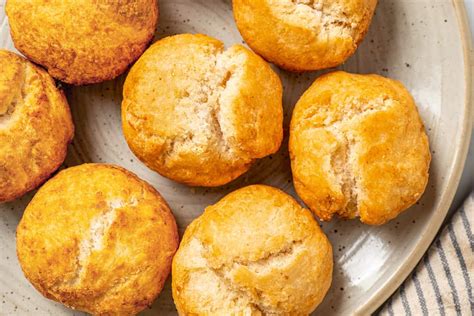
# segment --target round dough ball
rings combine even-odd
[[[67,145],[73,139],[74,128],[67,101],[62,92],[56,88],[54,81],[46,72],[18,55],[4,50],[0,50],[0,202],[10,201],[35,188],[47,179],[64,161],[67,151]]]
[[[205,210],[204,214],[191,223],[184,234],[182,242],[173,260],[172,273],[172,287],[174,300],[180,315],[308,315],[321,303],[329,288],[332,280],[333,260],[331,245],[310,212],[299,205],[292,197],[277,189],[262,185],[253,185],[235,191]]]
[[[201,186],[217,186],[225,184],[246,172],[254,161],[277,151],[282,141],[283,129],[282,87],[279,78],[265,61],[239,44],[225,50],[222,42],[204,35],[183,34],[162,39],[150,47],[132,68],[126,79],[122,107],[122,122],[125,137],[134,154],[150,168],[173,180],[190,185]]]
[[[295,188],[302,200],[323,220],[329,220],[335,215],[345,218],[354,218],[358,216],[362,222],[374,225],[380,225],[394,218],[417,201],[421,196],[427,184],[429,164],[431,160],[428,139],[413,98],[400,82],[375,75],[360,75],[341,72],[335,72],[319,77],[299,100],[295,107],[291,123],[289,148]]]
[[[158,8],[155,0],[114,1],[70,0],[8,0],[6,4],[6,10],[15,47],[31,60],[45,67],[52,76],[67,83],[78,85],[96,83],[112,79],[124,72],[128,66],[140,56],[153,37],[158,17]]]
[[[172,258],[178,246],[178,235],[175,220],[166,202],[154,188],[125,169],[116,166],[101,164],[86,164],[64,170],[50,180],[41,188],[27,207],[17,230],[17,252],[19,261],[25,275],[35,288],[48,298],[58,301],[70,307],[96,315],[133,315],[151,305],[161,290],[170,271]]]
[[[333,67],[342,64],[354,53],[367,32],[378,0],[233,0],[234,16],[239,30],[248,45],[256,52],[269,61],[274,63],[282,68],[292,71],[309,71]]]

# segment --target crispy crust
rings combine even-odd
[[[222,42],[204,35],[183,34],[165,38],[152,45],[132,68],[126,79],[122,107],[122,123],[125,137],[134,154],[149,167],[166,177],[189,185],[206,186],[216,186],[225,184],[247,171],[254,160],[276,152],[281,144],[283,133],[282,87],[279,78],[265,61],[239,44],[225,50]]]
[[[333,67],[341,64],[353,54],[367,32],[378,0],[331,0],[327,1],[309,0],[233,0],[233,10],[236,23],[241,34],[249,46],[256,52],[267,60],[287,70],[294,71],[309,71]]]
[[[64,161],[67,151],[67,145],[73,139],[74,128],[68,104],[63,92],[57,89],[53,80],[44,70],[36,66],[25,59],[11,52],[0,50],[0,192],[0,202],[9,201],[19,197],[43,183]]]
[[[39,0],[8,0],[6,4],[6,12],[9,19],[12,37],[16,48],[31,60],[45,67],[52,76],[67,83],[78,85],[94,83],[112,79],[124,72],[128,66],[140,56],[153,37],[158,17],[158,9],[156,0],[148,0],[128,1],[125,5],[120,1],[91,1],[57,0],[53,1]]]
[[[417,201],[424,191],[428,180],[428,172],[431,159],[428,140],[425,130],[412,97],[400,82],[375,75],[359,75],[342,72],[334,72],[318,78],[299,100],[294,110],[290,128],[290,140],[289,145],[294,183],[297,193],[310,208],[323,220],[329,220],[336,214],[344,218],[353,218],[359,215],[362,222],[374,225],[380,225],[394,218]]]
[[[64,170],[50,180],[41,188],[27,207],[17,229],[17,252],[19,261],[25,275],[35,288],[48,298],[58,301],[70,307],[96,315],[130,315],[135,314],[149,306],[161,291],[170,271],[172,258],[178,246],[178,236],[175,220],[167,204],[155,189],[135,175],[120,167],[102,164],[85,164]]]
[[[309,211],[301,207],[292,197],[277,189],[262,185],[253,185],[232,192],[214,205],[207,207],[203,214],[189,225],[173,261],[172,272],[172,287],[174,300],[180,315],[309,315],[323,299],[331,284],[333,264],[332,248],[328,240]]]

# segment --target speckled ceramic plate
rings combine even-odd
[[[459,1],[435,0],[380,0],[370,31],[355,55],[341,68],[351,72],[380,74],[401,80],[414,95],[429,135],[433,156],[430,180],[425,194],[419,203],[385,226],[372,228],[355,221],[335,221],[322,224],[333,245],[335,258],[334,282],[326,298],[316,311],[315,315],[369,314],[378,308],[391,294],[415,266],[434,237],[446,214],[457,186],[466,154],[471,128],[472,109],[470,102],[472,67],[469,62],[472,51],[467,33],[463,6]],[[89,162],[108,162],[126,167],[155,186],[169,202],[179,223],[180,233],[204,208],[232,190],[253,183],[263,183],[279,187],[294,196],[287,150],[287,139],[278,153],[259,162],[246,174],[227,186],[215,189],[190,188],[170,181],[149,170],[135,158],[125,143],[120,124],[120,105],[124,75],[116,80],[97,85],[66,89],[76,127],[76,135],[64,166],[69,166]],[[25,279],[18,264],[15,252],[15,229],[25,207],[34,193],[30,193],[17,201],[0,205],[0,315],[65,315],[80,314],[42,297]],[[243,42],[233,20],[230,0],[161,0],[160,6],[161,15],[156,38],[183,32],[204,33],[223,40],[227,45]],[[279,71],[284,84],[285,126],[286,132],[293,106],[300,95],[321,72],[300,75]],[[168,282],[162,294],[144,315],[169,315],[176,314]],[[4,0],[0,0],[0,47],[14,50],[4,12]]]

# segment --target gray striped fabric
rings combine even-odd
[[[398,290],[385,304],[378,314],[383,316],[390,315],[474,315],[473,281],[474,267],[474,239],[473,235],[474,221],[474,193],[471,193],[461,209],[455,213],[412,274],[402,285]]]

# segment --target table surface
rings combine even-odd
[[[474,132],[471,130],[471,135],[470,146],[468,156],[466,160],[465,166],[461,180],[456,194],[453,202],[450,209],[450,213],[459,208],[462,204],[464,200],[474,189]],[[474,44],[474,0],[465,0],[466,7],[470,24],[471,34],[471,38]]]

